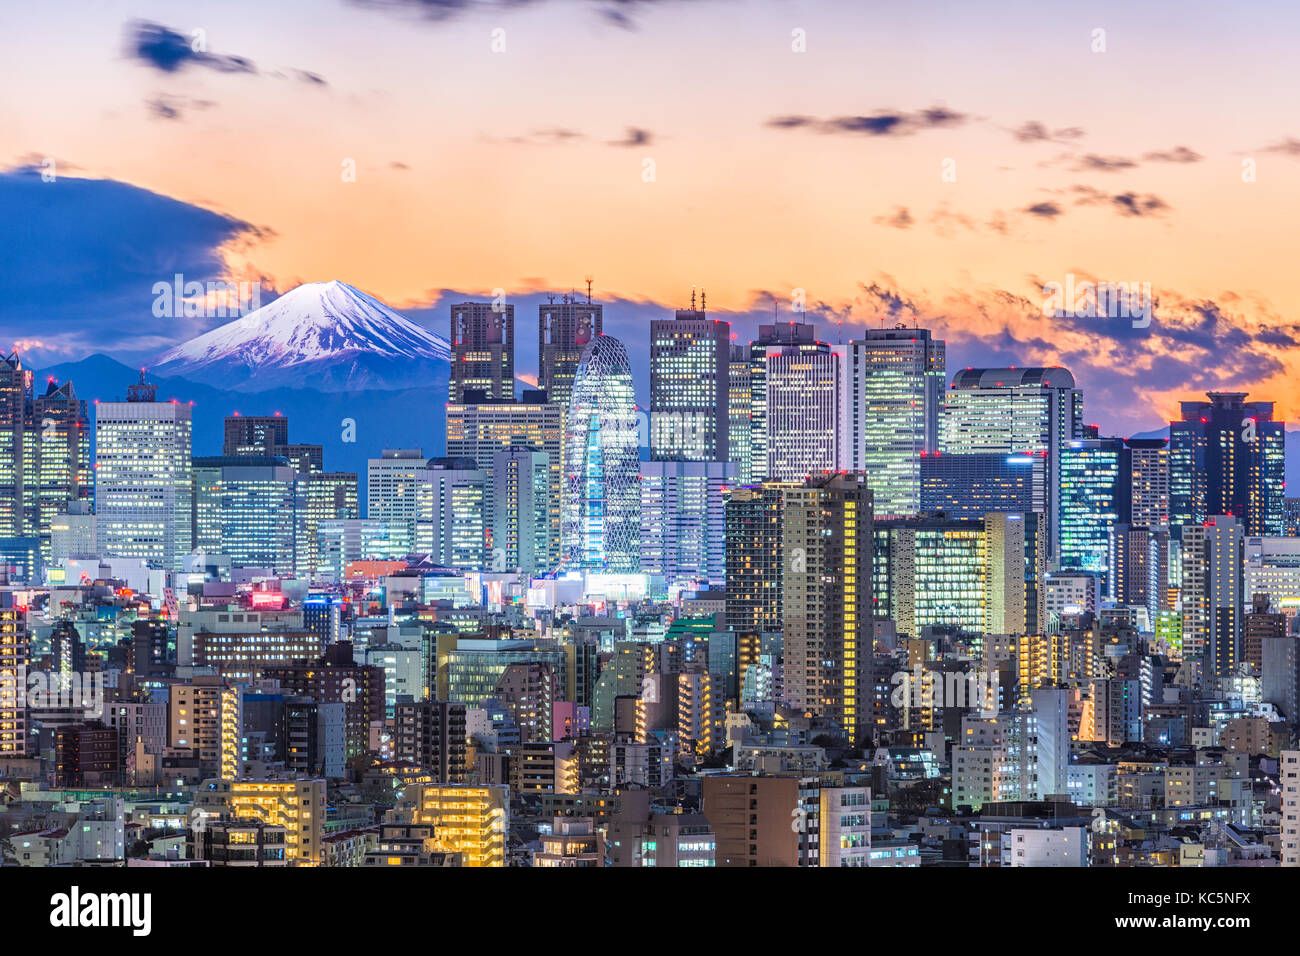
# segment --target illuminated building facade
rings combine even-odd
[[[602,334],[589,345],[578,366],[568,417],[562,474],[562,568],[626,573],[640,570],[640,507],[638,430],[630,364],[622,342]]]
[[[1035,500],[1032,510],[1044,513],[1048,557],[1055,560],[1060,536],[1056,527],[1059,512],[1060,452],[1063,444],[1083,436],[1082,413],[1082,391],[1076,387],[1073,375],[1066,368],[970,368],[957,372],[946,395],[940,417],[939,450],[943,455],[989,453],[1042,456],[1046,459],[1045,474],[1041,487],[1043,500]]]
[[[806,712],[832,720],[855,742],[866,729],[870,719],[873,642],[873,600],[872,589],[873,541],[872,495],[862,474],[818,476],[785,491],[783,515],[783,552],[788,563],[783,574],[783,609],[786,693],[793,705]]]
[[[477,786],[424,783],[407,785],[398,802],[396,813],[412,823],[434,826],[437,841],[442,850],[463,854],[464,865],[468,867],[505,867],[506,843],[509,830],[509,788],[501,785]]]
[[[195,797],[195,805],[203,815],[230,822],[253,821],[284,828],[284,856],[291,865],[321,865],[326,807],[326,782],[321,779],[272,780],[266,779],[209,779],[203,784]]]
[[[770,348],[786,346],[799,347],[816,347],[815,325],[801,321],[759,326],[759,337],[748,345],[749,360],[750,424],[749,438],[750,480],[757,483],[767,477],[767,357]]]
[[[845,364],[844,347],[813,344],[768,349],[765,380],[766,460],[766,478],[773,481],[801,482],[809,476],[844,468],[848,457],[845,446],[847,404],[844,386]]]
[[[735,483],[735,466],[730,462],[651,461],[640,464],[640,570],[644,573],[663,574],[669,585],[680,582],[704,582],[720,584],[725,581],[725,496],[728,486]]]
[[[725,509],[726,626],[731,630],[757,633],[781,631],[782,626],[782,583],[784,566],[782,544],[783,491],[796,485],[768,482],[760,486],[734,488],[728,494]]]
[[[487,507],[487,477],[470,458],[434,458],[417,472],[417,504],[415,552],[429,555],[434,563],[450,568],[471,571],[485,569],[489,550]]]
[[[1170,483],[1170,522],[1174,527],[1202,521],[1216,515],[1238,516],[1249,535],[1282,535],[1285,522],[1284,487],[1285,422],[1275,419],[1273,402],[1245,402],[1246,393],[1209,392],[1209,402],[1181,402],[1181,420],[1170,423],[1169,465]]]
[[[272,569],[283,576],[292,576],[299,564],[297,553],[298,533],[305,516],[296,471],[283,458],[221,457],[192,458],[194,516],[192,538],[197,551],[229,555],[234,566]]]
[[[728,461],[730,425],[730,323],[708,319],[703,308],[696,310],[692,304],[691,310],[677,310],[674,319],[651,320],[650,456],[652,461]]]
[[[179,570],[182,558],[192,550],[192,488],[191,463],[192,437],[191,407],[186,403],[156,401],[157,387],[146,382],[142,373],[140,382],[129,387],[126,402],[100,402],[95,405],[95,503],[98,550],[105,557],[141,558],[169,570]]]
[[[574,296],[564,295],[559,302],[550,301],[538,307],[539,355],[538,388],[546,393],[546,402],[566,411],[571,398],[577,367],[588,344],[603,332],[603,306],[590,301],[578,302]]]
[[[450,361],[449,402],[464,402],[466,391],[484,392],[489,400],[511,401],[515,393],[514,366],[514,306],[498,302],[485,303],[464,303],[452,305],[450,312]]]
[[[910,516],[920,511],[920,455],[938,451],[938,415],[946,381],[946,343],[933,338],[929,330],[898,328],[867,330],[864,339],[850,342],[845,359],[848,434],[846,440],[848,459],[844,467],[869,474],[876,516]]]
[[[446,409],[448,457],[475,459],[478,468],[487,474],[489,500],[499,501],[495,488],[497,454],[510,449],[525,449],[546,455],[548,460],[548,513],[549,529],[546,550],[535,557],[539,569],[551,570],[557,562],[561,530],[562,449],[566,406],[560,406],[554,396],[536,391],[525,390],[519,402],[479,403],[452,403]],[[571,394],[572,372],[564,373],[562,360],[556,357],[558,377],[568,374],[566,394]],[[494,542],[501,532],[494,526],[492,530]]]

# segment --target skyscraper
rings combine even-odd
[[[1202,679],[1231,674],[1243,658],[1242,640],[1244,539],[1242,522],[1239,517],[1218,515],[1198,524],[1182,525],[1182,584],[1180,595],[1183,617],[1182,651],[1185,659],[1202,662]]]
[[[303,505],[298,494],[297,474],[284,458],[220,456],[192,458],[193,494],[193,545],[196,550],[229,555],[234,566],[271,569],[280,575],[292,576],[298,566],[297,533],[303,522]]]
[[[462,303],[451,306],[449,400],[454,403],[464,401],[466,390],[484,391],[490,400],[509,401],[514,398],[514,305],[491,303]]]
[[[786,563],[782,591],[786,693],[792,703],[803,711],[835,721],[855,744],[869,731],[873,682],[873,535],[872,496],[863,474],[810,476],[801,486],[785,489],[783,516],[783,552]]]
[[[192,510],[191,450],[192,446],[191,406],[174,401],[158,402],[156,386],[147,382],[142,371],[139,383],[129,386],[126,402],[102,402],[95,405],[96,472],[95,477],[96,527],[101,555],[142,558],[171,570],[180,570],[181,558],[191,550]]]
[[[753,370],[747,346],[732,344],[730,348],[728,399],[729,422],[728,457],[736,465],[736,482],[747,485],[752,479],[752,461],[751,424],[753,397],[752,387]]]
[[[770,348],[783,346],[816,347],[815,325],[799,321],[760,326],[758,338],[749,344],[751,410],[750,415],[750,440],[751,482],[767,478],[767,398],[766,389],[768,352]]]
[[[70,381],[61,385],[50,379],[44,394],[34,397],[32,372],[24,368],[16,352],[0,360],[0,538],[37,539],[42,558],[50,558],[50,533],[57,516],[68,512],[69,505],[90,498],[92,483],[89,457],[90,439],[85,400],[78,399]]]
[[[767,454],[766,476],[769,481],[801,482],[809,476],[845,468],[847,459],[845,440],[847,426],[844,382],[845,348],[817,343],[811,346],[804,345],[773,347],[768,350],[765,383],[766,448]]]
[[[1130,438],[1124,440],[1121,473],[1125,486],[1123,490],[1127,503],[1128,513],[1125,519],[1135,527],[1153,528],[1168,524],[1170,519],[1169,441],[1161,438],[1146,439]]]
[[[368,460],[367,473],[367,519],[385,521],[393,528],[397,546],[407,552],[414,550],[416,538],[416,522],[419,511],[419,474],[428,460],[419,449],[383,449],[381,458]]]
[[[487,477],[472,458],[434,458],[417,472],[417,501],[415,551],[429,554],[434,562],[450,568],[468,571],[482,570],[487,566],[488,554]]]
[[[690,310],[677,310],[673,319],[651,320],[650,453],[654,461],[729,461],[730,405],[730,323],[708,319],[703,308],[696,310],[693,302]]]
[[[589,294],[586,302],[578,302],[574,296],[564,295],[559,302],[550,301],[539,306],[538,314],[539,346],[538,350],[539,362],[538,388],[546,392],[547,402],[567,410],[571,396],[576,369],[586,346],[603,331],[603,305],[591,302]]]
[[[488,477],[488,493],[491,500],[498,500],[495,489],[496,454],[505,449],[524,448],[547,455],[550,481],[548,501],[550,528],[547,540],[548,552],[536,554],[537,570],[551,571],[557,562],[560,538],[561,484],[563,422],[567,409],[555,404],[548,393],[543,404],[543,392],[525,389],[518,402],[492,402],[448,404],[447,411],[447,456],[472,458]],[[493,525],[492,531],[494,540],[503,533]],[[495,521],[497,510],[492,510],[491,518]]]
[[[781,631],[782,627],[782,600],[783,561],[782,538],[783,493],[790,485],[768,482],[760,485],[731,489],[725,508],[726,625],[730,630],[760,633]]]
[[[848,469],[867,472],[877,517],[915,515],[920,509],[920,456],[938,449],[938,417],[946,380],[946,343],[932,338],[929,330],[901,327],[866,331],[865,339],[850,342],[846,356]]]
[[[1170,424],[1169,468],[1170,474],[1170,523],[1177,526],[1203,521],[1214,514],[1239,516],[1249,535],[1282,535],[1285,520],[1284,499],[1284,466],[1285,422],[1274,419],[1273,402],[1245,402],[1246,393],[1209,392],[1209,402],[1190,401],[1181,403],[1182,420]]]
[[[993,513],[1024,513],[1034,511],[1036,489],[1040,500],[1044,483],[1045,457],[1026,454],[1008,455],[1004,453],[946,454],[922,452],[919,461],[920,489],[920,512],[943,512],[952,517],[980,518]]]
[[[725,493],[729,485],[735,484],[735,466],[729,462],[642,462],[641,467],[641,572],[664,574],[669,585],[679,582],[725,583]]]
[[[1000,453],[1011,455],[1030,454],[1046,457],[1046,466],[1042,471],[1042,487],[1036,490],[1034,510],[1044,514],[1049,558],[1055,560],[1059,549],[1060,449],[1065,442],[1082,437],[1082,395],[1069,371],[1061,367],[968,369],[955,373],[940,418],[940,449],[943,454]]]
[[[242,416],[237,413],[225,418],[222,456],[272,456],[277,454],[275,448],[288,444],[289,426],[288,418],[280,415],[268,416]]]
[[[552,534],[552,504],[551,491],[552,471],[550,454],[525,447],[510,447],[497,451],[493,457],[490,531],[492,552],[488,565],[495,571],[519,570],[527,574],[543,573],[552,569],[556,547]]]
[[[566,425],[562,475],[562,551],[564,568],[625,572],[638,571],[640,556],[640,506],[638,432],[631,370],[624,344],[610,336],[600,335],[588,345],[578,365]]]
[[[314,575],[321,570],[318,535],[320,523],[324,521],[355,519],[359,517],[357,474],[337,472],[303,474],[299,472],[297,478],[299,500],[302,508],[297,547],[299,574],[305,576]]]
[[[34,471],[36,524],[27,530],[28,536],[39,536],[43,558],[49,560],[52,527],[60,515],[67,514],[70,505],[89,501],[93,492],[90,462],[90,431],[85,400],[78,398],[71,381],[59,384],[50,378],[45,394],[36,397],[34,404],[35,467]]]
[[[1112,529],[1122,516],[1122,494],[1121,463],[1123,440],[1115,438],[1071,440],[1061,446],[1060,480],[1059,547],[1058,566],[1062,569],[1095,571],[1102,575],[1107,584],[1106,593],[1111,594],[1113,585],[1110,578],[1110,545]]]

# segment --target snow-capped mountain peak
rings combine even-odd
[[[287,384],[308,384],[327,389],[404,386],[416,367],[428,362],[445,363],[449,358],[449,344],[444,338],[417,325],[368,294],[339,280],[302,284],[263,307],[166,351],[154,363],[158,374],[197,378],[220,375],[226,385],[236,382],[243,388],[267,388]]]

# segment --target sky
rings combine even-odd
[[[1300,413],[1300,279],[1290,241],[1300,204],[1300,124],[1293,50],[1300,35],[1300,5],[1275,2],[812,2],[808,0],[246,0],[14,4],[0,4],[0,257],[0,341],[40,367],[99,352],[142,363],[222,320],[154,318],[152,284],[172,277],[262,281],[265,300],[304,281],[342,279],[445,335],[448,303],[502,291],[516,304],[521,378],[535,368],[535,305],[544,292],[582,288],[590,275],[611,331],[627,340],[643,388],[649,319],[687,305],[694,288],[744,341],[759,321],[804,309],[831,342],[883,324],[923,324],[948,341],[950,373],[967,365],[1067,365],[1085,391],[1085,417],[1115,435],[1160,427],[1184,400],[1216,387],[1248,391],[1292,420]],[[1128,282],[1152,290],[1151,323],[1045,308],[1047,283]]]

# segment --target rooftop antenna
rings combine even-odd
[[[706,309],[705,301],[706,303],[706,291],[701,290],[701,312],[704,312]]]
[[[592,289],[593,277],[589,274],[585,279],[587,286],[587,304],[592,304]]]
[[[695,310],[696,302],[696,293],[694,288],[692,288],[691,297],[691,308],[693,312]]]

